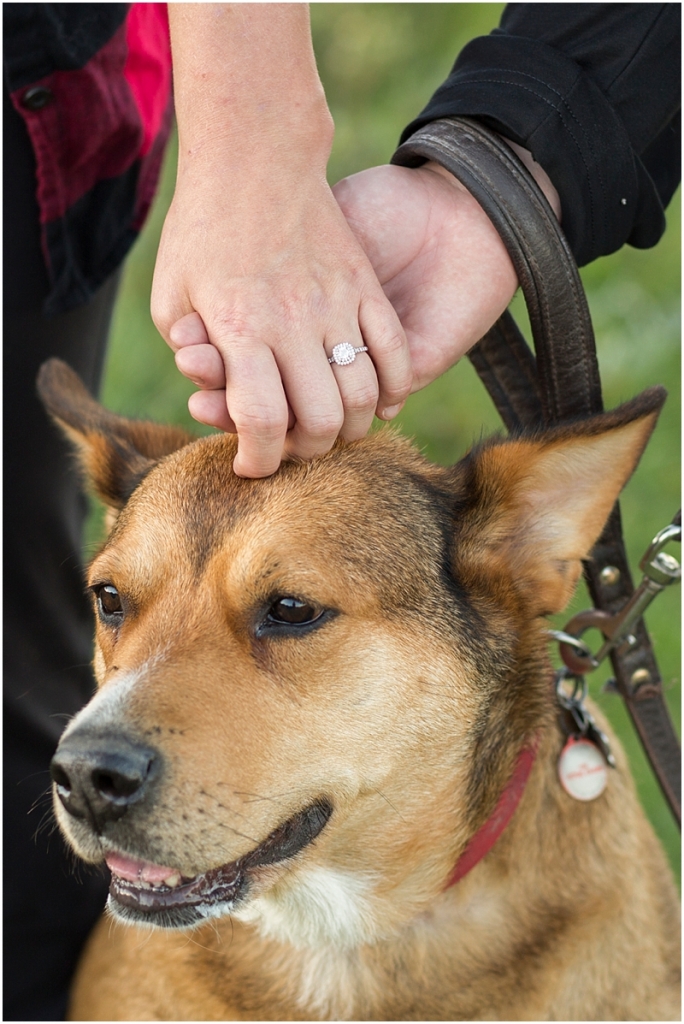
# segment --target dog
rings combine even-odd
[[[618,763],[597,799],[575,799],[559,781],[558,760],[570,741],[559,725],[545,617],[567,605],[587,556],[654,427],[665,393],[656,387],[611,412],[528,436],[484,440],[450,469],[433,465],[390,428],[306,462],[288,461],[269,479],[240,479],[232,471],[237,439],[227,433],[196,439],[177,429],[118,417],[98,406],[68,366],[53,359],[40,370],[39,389],[44,404],[74,445],[91,486],[110,509],[111,530],[87,572],[96,620],[96,696],[66,727],[52,765],[55,814],[72,849],[88,863],[109,865],[112,875],[107,911],[89,941],[75,981],[70,1016],[78,1020],[679,1020],[679,922],[676,890],[665,858],[638,803],[623,752],[594,708]]]

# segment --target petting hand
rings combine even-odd
[[[239,448],[234,471],[245,476],[265,476],[277,469],[284,453],[308,458],[327,451],[338,435],[350,441],[365,435],[376,412],[390,419],[409,392],[411,376],[407,345],[399,321],[363,252],[346,223],[323,176],[309,181],[303,174],[283,195],[281,180],[250,181],[240,196],[234,182],[228,194],[210,194],[198,185],[180,183],[165,224],[155,272],[153,303],[156,322],[176,353],[177,368],[203,390],[190,398],[190,411],[197,420],[238,433]],[[341,341],[369,348],[347,366],[330,365],[327,358]]]
[[[375,413],[391,419],[408,395],[412,379],[407,342],[397,316],[326,183],[325,170],[332,142],[332,125],[313,57],[306,4],[182,4],[169,5],[179,143],[179,163],[175,195],[164,225],[153,282],[152,311],[155,324],[176,353],[177,367],[203,390],[190,398],[190,411],[197,420],[239,434],[235,473],[254,478],[274,473],[285,454],[309,458],[328,450],[338,436],[351,440],[365,436]],[[330,365],[333,348],[343,342],[369,347],[349,365]]]

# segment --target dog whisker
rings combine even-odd
[[[372,790],[375,794],[383,799],[392,809],[398,816],[402,821],[406,821],[405,817],[383,792],[379,790]]]
[[[49,770],[43,769],[25,776],[17,782],[17,786],[21,785],[26,782],[39,776],[44,775],[49,777]]]
[[[228,805],[218,804],[219,809],[228,811],[231,814],[249,823],[251,819],[246,815],[238,811],[234,808]]]
[[[187,938],[186,946],[191,944],[207,952],[217,955],[222,955],[220,950],[205,945],[196,939],[192,933],[188,933]],[[210,921],[211,929],[220,942],[220,937],[216,923]]]
[[[136,951],[143,949],[151,940],[153,936],[152,930],[146,930],[143,934],[141,941],[134,947]],[[110,930],[113,926],[115,922],[113,918],[110,923]],[[111,936],[111,930],[110,933]]]
[[[52,808],[48,808],[43,814],[32,837],[34,842],[37,842],[41,834],[46,833],[49,838],[57,830],[58,825],[52,813]]]
[[[48,801],[52,807],[52,791],[50,787],[44,791],[35,799],[27,813],[31,814],[43,804]]]
[[[240,797],[245,797],[249,798],[249,801],[256,802],[261,801],[265,802],[278,803],[285,797],[289,796],[292,792],[292,790],[286,791],[272,796],[268,796],[256,793],[252,793],[245,791],[238,791],[234,790],[234,795]]]
[[[256,837],[252,836],[246,834],[241,832],[233,827],[225,823],[218,823],[223,827],[231,831],[235,835],[241,838],[244,838],[255,844],[256,844],[260,841]]]
[[[249,816],[236,810],[232,806],[216,802],[215,809],[222,812],[228,812],[228,814],[239,818],[246,824],[251,827],[255,824]],[[216,814],[213,809],[209,812],[202,810],[205,819],[213,825],[218,824],[219,826],[232,827],[225,825],[223,818],[223,814]]]

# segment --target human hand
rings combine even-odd
[[[371,168],[340,181],[332,190],[348,222],[362,245],[407,334],[413,371],[412,391],[419,390],[441,375],[477,342],[508,306],[518,285],[514,268],[498,233],[476,200],[451,174],[435,162],[413,169],[388,165]]]
[[[415,169],[387,165],[372,168],[342,180],[332,190],[399,316],[408,339],[413,371],[412,392],[421,389],[448,369],[479,340],[506,309],[519,284],[511,261],[497,231],[475,199],[455,177],[438,163],[429,162]],[[529,151],[507,138],[503,140],[515,152],[539,185],[559,221],[562,214],[559,196],[551,180]]]
[[[175,352],[178,368],[202,389],[189,400],[194,418],[239,435],[234,468],[239,475],[257,477],[274,473],[285,453],[306,458],[328,451],[338,435],[351,440],[365,435],[375,412],[391,419],[410,391],[411,373],[407,343],[400,322],[328,187],[324,173],[332,142],[332,123],[315,67],[306,4],[169,4],[179,142],[179,164],[175,195],[164,225],[155,271],[152,296],[153,320]],[[369,346],[350,366],[331,365],[327,358],[340,342]]]
[[[265,174],[262,180],[232,186],[227,197],[211,181],[180,183],[165,224],[156,265],[153,295],[155,321],[175,352],[178,369],[203,389],[191,397],[189,407],[196,420],[238,433],[239,445],[234,471],[245,476],[267,475],[276,469],[284,453],[307,458],[327,450],[338,435],[350,441],[365,435],[376,411],[388,418],[409,392],[411,376],[407,345],[396,314],[385,297],[368,260],[350,230],[324,178],[299,174],[284,190],[281,176]],[[349,366],[330,365],[327,358],[336,344],[345,341],[370,348]]]

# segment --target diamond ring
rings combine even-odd
[[[351,364],[355,359],[357,353],[369,351],[367,346],[355,347],[347,342],[334,345],[331,356],[328,360],[330,364],[345,365]]]

